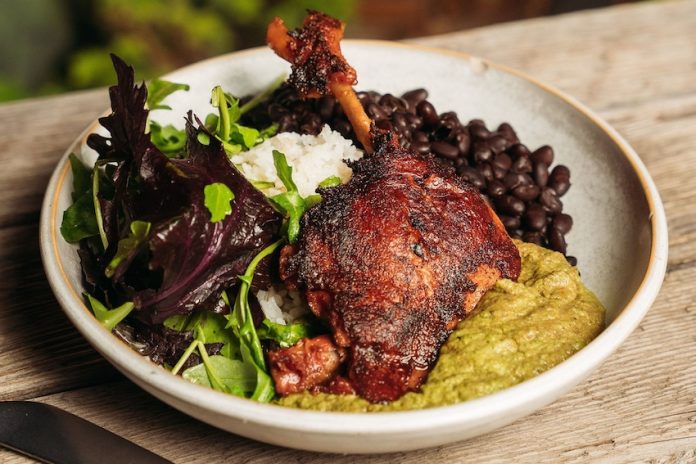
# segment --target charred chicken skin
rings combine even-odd
[[[277,392],[282,395],[308,390],[338,393],[355,393],[372,402],[391,401],[419,388],[437,359],[440,348],[458,323],[473,311],[480,298],[500,278],[517,279],[520,269],[519,254],[500,221],[475,188],[456,176],[452,168],[430,158],[401,148],[392,133],[371,131],[366,136],[376,152],[352,164],[353,176],[345,185],[321,190],[323,201],[304,213],[299,241],[282,249],[279,272],[286,285],[303,290],[313,313],[331,328],[332,336],[324,336],[269,353],[269,361]],[[289,43],[297,42],[297,37],[311,37],[322,34],[323,14],[311,12],[304,29],[289,35]],[[292,49],[277,43],[270,43],[276,51]],[[278,53],[297,67],[292,54]],[[358,122],[367,117],[358,102],[361,114],[354,117]],[[333,62],[326,59],[308,59],[303,62]],[[338,50],[338,43],[319,51]],[[343,106],[348,115],[354,106]]]

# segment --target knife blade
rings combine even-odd
[[[0,445],[50,464],[78,464],[87,463],[114,464],[171,464],[171,462],[99,426],[56,407],[42,403],[27,401],[0,401]]]

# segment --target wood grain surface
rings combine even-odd
[[[656,302],[636,332],[590,379],[548,407],[489,435],[443,447],[394,455],[348,456],[311,453],[274,447],[229,434],[196,421],[168,407],[125,380],[88,345],[64,317],[50,291],[41,266],[38,245],[38,221],[40,204],[50,173],[62,152],[87,124],[107,107],[106,91],[100,90],[0,105],[0,391],[0,400],[32,399],[62,407],[138,443],[178,463],[366,463],[483,462],[550,463],[696,463],[696,195],[696,1],[671,2],[647,2],[542,19],[532,20],[416,40],[417,43],[465,51],[523,70],[575,96],[605,117],[635,148],[648,167],[662,195],[670,226],[670,252],[667,278]],[[0,463],[32,462],[9,451],[0,449]]]

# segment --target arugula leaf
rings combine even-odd
[[[226,327],[228,321],[224,316],[208,311],[199,311],[199,312],[187,315],[173,315],[166,319],[163,323],[167,328],[180,332],[193,332],[195,340],[205,343],[223,343],[220,354],[234,360],[240,356],[239,349],[239,341],[231,330]]]
[[[305,199],[301,196],[297,187],[292,178],[292,167],[288,165],[285,155],[277,150],[273,150],[274,165],[276,169],[277,175],[285,187],[287,191],[270,198],[271,202],[282,212],[287,216],[287,235],[289,243],[295,243],[299,234],[301,217],[307,209],[321,200],[321,197],[317,195],[310,195]]]
[[[255,128],[237,124],[243,112],[239,105],[239,100],[230,94],[223,91],[222,86],[217,86],[212,89],[211,104],[218,109],[218,114],[209,114],[205,119],[205,126],[222,143],[227,155],[234,155],[244,150],[248,150],[277,132],[277,125],[273,124],[261,131]],[[244,107],[248,110],[250,101]]]
[[[269,126],[263,129],[259,132],[259,136],[262,142],[263,141],[274,136],[277,132],[279,127],[278,124],[274,123]]]
[[[240,116],[249,111],[262,102],[271,96],[276,89],[282,85],[285,80],[287,76],[285,74],[281,74],[263,91],[259,93],[246,103],[240,108]]]
[[[232,127],[232,131],[230,135],[230,141],[237,144],[243,145],[246,149],[250,149],[256,145],[259,138],[259,131],[254,128],[242,126],[238,124],[234,124]]]
[[[217,127],[215,132],[221,141],[225,142],[229,140],[232,124],[238,120],[240,115],[239,112],[238,101],[232,97],[228,98],[220,85],[213,88],[211,99],[211,104],[218,109],[219,117]]]
[[[77,199],[63,214],[60,230],[63,237],[68,243],[76,243],[85,238],[95,236],[99,234],[92,197],[91,188],[90,191],[86,192]]]
[[[257,189],[262,190],[274,187],[275,186],[274,182],[266,181],[257,181],[251,180],[252,185],[257,188]]]
[[[277,150],[273,150],[272,155],[273,155],[274,165],[278,177],[286,188],[288,192],[293,191],[298,191],[298,189],[292,178],[292,173],[293,169],[287,162],[285,155],[281,152]]]
[[[318,186],[320,188],[327,188],[334,187],[340,185],[341,185],[342,181],[341,178],[335,175],[333,175],[328,177],[319,183]]]
[[[109,309],[97,299],[86,293],[82,293],[88,300],[96,319],[104,325],[108,330],[112,330],[133,310],[134,306],[133,302],[127,302],[118,307],[113,309]]]
[[[69,156],[69,160],[73,177],[73,191],[72,196],[74,202],[81,196],[91,190],[91,172],[73,152]]]
[[[258,401],[269,402],[275,395],[272,379],[268,373],[260,341],[254,326],[249,299],[249,293],[256,267],[265,257],[270,255],[284,243],[283,238],[266,247],[251,261],[243,275],[239,277],[241,282],[233,308],[232,313],[226,316],[228,320],[227,327],[231,327],[239,339],[242,359],[245,363],[254,367],[256,371],[256,385],[251,398]]]
[[[275,323],[266,318],[257,332],[260,339],[265,340],[272,340],[276,342],[282,347],[286,348],[295,344],[301,339],[310,336],[310,328],[308,325],[301,323],[295,323],[287,325]]]
[[[151,110],[162,109],[171,110],[170,106],[161,104],[166,97],[175,92],[182,90],[187,91],[191,88],[188,84],[176,83],[160,79],[154,79],[147,83],[148,92],[147,103],[147,107]]]
[[[256,384],[256,374],[253,367],[241,361],[230,359],[226,357],[217,355],[207,357],[207,363],[204,356],[204,362],[195,366],[188,368],[182,373],[182,377],[193,383],[209,387],[214,388],[211,377],[215,379],[218,387],[217,389],[243,397],[253,392]]]
[[[150,135],[152,143],[163,152],[168,155],[177,154],[183,151],[185,148],[187,137],[185,131],[178,129],[172,125],[162,126],[153,121],[150,121]]]
[[[223,183],[215,183],[209,184],[204,187],[204,203],[211,215],[210,222],[215,223],[221,221],[232,212],[231,202],[235,197],[233,192]]]
[[[63,237],[68,243],[76,243],[83,239],[97,235],[99,232],[94,207],[92,196],[92,171],[85,166],[74,154],[69,154],[69,160],[73,177],[73,194],[72,192],[73,203],[63,214],[60,230]]]
[[[105,270],[105,275],[110,278],[114,276],[118,268],[122,263],[131,261],[140,249],[140,248],[148,239],[152,223],[144,221],[136,220],[131,222],[130,227],[130,235],[118,241],[116,253],[109,263]]]

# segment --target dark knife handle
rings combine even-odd
[[[55,407],[43,403],[23,401],[0,402],[0,445],[50,464],[171,464],[171,462],[113,433],[79,417]]]

